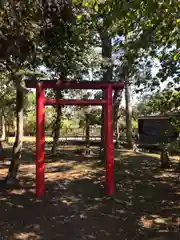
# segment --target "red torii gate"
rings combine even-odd
[[[106,170],[105,179],[105,185],[106,191],[109,196],[113,194],[114,190],[114,152],[112,115],[112,89],[124,89],[124,83],[111,82],[107,83],[103,82],[95,82],[79,81],[81,82],[73,81],[69,81],[43,80],[38,82],[31,80],[26,80],[26,88],[36,88],[36,196],[39,197],[44,194],[44,171],[45,167],[44,160],[44,152],[45,136],[44,132],[45,114],[45,105],[79,105],[83,106],[88,105],[104,105],[104,130],[105,166]],[[100,89],[104,90],[104,100],[79,100],[75,99],[71,100],[53,99],[49,99],[45,97],[45,88],[60,89]]]

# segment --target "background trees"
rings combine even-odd
[[[169,82],[171,87],[179,84],[179,44],[179,31],[180,25],[179,16],[180,8],[178,1],[158,0],[146,2],[141,0],[129,1],[90,1],[72,0],[54,1],[15,1],[7,0],[1,2],[0,17],[0,65],[1,85],[0,89],[2,125],[4,121],[11,125],[16,121],[16,140],[14,144],[12,163],[20,159],[22,149],[23,119],[26,127],[35,130],[34,119],[34,94],[26,96],[27,92],[24,86],[23,79],[35,77],[39,79],[43,77],[50,78],[62,78],[66,80],[73,78],[81,80],[125,81],[125,101],[126,131],[128,146],[132,148],[132,118],[140,113],[147,114],[154,112],[163,112],[178,109],[178,103],[179,93],[175,91],[156,92],[161,90],[162,83]],[[51,116],[47,122],[47,129],[53,125],[54,141],[52,150],[55,154],[60,132],[60,118],[68,117],[63,109],[58,109],[48,110],[48,115]],[[115,134],[118,140],[118,127],[122,114],[120,107],[123,97],[122,91],[116,91],[113,96]],[[135,91],[146,98],[135,108],[131,98]],[[58,98],[63,98],[68,94],[73,97],[73,92],[67,91],[49,92],[45,93]],[[14,179],[16,175],[16,164],[11,167],[8,178]],[[103,93],[93,93],[98,97],[103,97]],[[148,99],[144,96],[151,95]],[[101,137],[103,144],[103,133]]]

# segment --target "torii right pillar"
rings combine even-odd
[[[104,106],[104,133],[105,161],[106,171],[105,180],[105,184],[107,195],[110,196],[114,193],[114,150],[113,131],[113,111],[112,106],[113,108],[112,92],[112,88],[110,84],[107,89],[106,87],[104,90],[104,95],[106,102],[106,103]]]

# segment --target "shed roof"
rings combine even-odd
[[[172,112],[164,114],[153,115],[143,116],[139,116],[138,119],[167,119],[174,118],[175,117],[180,118],[180,113],[178,112]]]

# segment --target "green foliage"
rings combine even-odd
[[[152,113],[165,113],[174,111],[178,111],[177,110],[180,105],[180,93],[179,91],[171,90],[166,90],[166,91],[159,93],[155,94],[150,100],[149,99],[148,106],[152,108],[151,109]]]
[[[44,35],[42,36],[43,44],[43,61],[46,66],[51,70],[55,71],[55,75],[59,77],[65,78],[68,76],[73,77],[80,78],[84,70],[87,74],[86,64],[83,58],[87,59],[85,54],[89,53],[88,41],[89,39],[89,31],[84,23],[80,24],[76,15],[78,11],[77,7],[69,3],[71,2],[64,1],[64,5],[62,2],[54,1],[54,6],[46,5],[45,18]]]
[[[134,109],[134,114],[135,118],[138,116],[142,115],[159,114],[163,114],[170,113],[179,112],[180,100],[180,94],[179,90],[170,89],[170,90],[165,89],[165,90],[156,93],[149,96],[145,96],[137,105]]]
[[[152,108],[150,104],[149,106],[149,99],[147,98],[148,99],[143,98],[133,109],[133,118],[136,119],[138,118],[136,117],[142,116],[146,116],[151,114],[152,112]]]
[[[3,62],[8,68],[12,67],[14,70],[18,68],[31,68],[43,63],[48,67],[50,71],[54,71],[56,76],[63,75],[75,76],[81,78],[83,73],[87,74],[92,62],[87,60],[92,46],[101,46],[102,37],[106,31],[111,40],[113,39],[113,53],[124,52],[119,58],[123,65],[127,67],[131,78],[135,77],[138,85],[150,79],[150,71],[144,75],[144,79],[138,80],[138,76],[142,66],[140,62],[142,58],[146,58],[147,55],[159,58],[162,66],[161,71],[157,77],[162,80],[173,74],[177,79],[178,70],[178,56],[177,51],[179,44],[179,21],[178,17],[179,9],[179,5],[177,1],[170,2],[166,0],[145,2],[140,0],[133,1],[100,1],[96,0],[92,1],[73,0],[71,4],[69,1],[49,1],[45,2],[39,1],[33,2],[29,0],[25,2],[15,1],[4,1],[0,14],[1,28],[0,42],[2,47],[1,52]],[[99,66],[106,60],[104,59],[100,59]],[[106,59],[108,62],[112,59]]]
[[[101,125],[101,109],[95,108],[91,109],[93,108],[83,108],[79,111],[78,115],[79,121],[79,126],[85,128],[86,124],[86,117],[88,117],[90,125]]]
[[[32,112],[29,112],[25,120],[24,124],[24,128],[25,134],[30,134],[31,136],[31,134],[35,135],[36,131],[36,114],[35,116],[34,112],[30,111]]]
[[[14,97],[15,95],[14,86],[11,81],[18,82],[26,76],[34,76],[39,66],[44,64],[48,69],[48,74],[52,77],[65,77],[92,80],[89,73],[91,71],[94,80],[100,80],[103,74],[102,69],[112,65],[114,69],[112,79],[118,81],[124,77],[125,71],[129,78],[129,82],[134,85],[136,90],[153,89],[157,88],[161,82],[166,80],[170,77],[173,84],[179,82],[179,43],[179,31],[180,25],[179,17],[180,7],[178,1],[159,0],[149,1],[138,0],[132,1],[109,1],[91,0],[55,1],[33,1],[29,0],[25,1],[8,1],[1,1],[0,18],[0,44],[1,48],[0,55],[1,60],[0,64],[1,82],[0,94],[1,98],[1,105],[8,115],[10,111],[13,112],[15,106]],[[150,99],[139,104],[134,115],[171,111],[175,109],[179,106],[179,92],[168,91],[161,94],[157,94]],[[36,118],[28,111],[35,111],[34,104],[35,98],[30,94],[26,100],[26,116],[33,125]],[[84,112],[89,114],[92,124],[99,123],[100,109],[86,111],[84,107],[79,117],[83,123]],[[152,79],[152,67],[156,58],[161,66],[157,75]],[[47,126],[51,125],[55,111],[48,109]],[[103,47],[108,52],[106,59],[101,51],[96,50]],[[112,46],[112,52],[107,50],[106,42]],[[70,96],[77,96],[78,91],[69,92]],[[112,59],[112,55],[116,55],[116,63]],[[49,92],[50,96],[54,96],[54,92]],[[66,96],[65,91],[61,95]],[[30,127],[34,129],[34,125]]]
[[[137,120],[133,120],[132,123],[132,127],[133,129],[137,129],[138,128],[138,124]]]
[[[2,66],[3,66],[11,72],[16,72],[20,70],[18,69],[24,68],[28,68],[34,66],[37,54],[39,50],[37,46],[38,44],[38,38],[40,31],[40,26],[39,21],[41,17],[41,12],[38,4],[34,4],[31,0],[25,1],[16,1],[18,0],[13,1],[7,0],[9,1],[5,1],[0,11],[0,30],[1,28],[0,37],[0,41],[1,49],[0,54],[1,62]]]
[[[96,31],[98,33],[101,40],[105,39],[105,33],[113,43],[113,53],[116,53],[120,63],[119,67],[114,65],[114,75],[117,75],[117,79],[123,78],[124,74],[124,68],[127,68],[129,79],[137,88],[137,90],[143,91],[144,87],[154,89],[158,87],[161,81],[166,81],[170,76],[175,82],[179,81],[179,64],[177,51],[179,53],[179,23],[178,19],[180,8],[178,1],[173,1],[169,2],[168,0],[143,1],[139,0],[126,2],[128,1],[83,1],[75,0],[72,2],[81,9],[77,16],[78,20],[82,25],[85,21],[90,32]],[[159,61],[161,66],[159,72],[155,78],[152,77],[151,71],[153,63],[155,59]],[[112,64],[111,59],[102,59],[100,64]]]
[[[1,73],[0,74],[1,83],[0,86],[0,116],[4,116],[6,124],[13,125],[13,123],[15,116],[15,107],[16,95],[14,87],[11,81],[9,81],[8,74],[7,72],[3,72]]]

